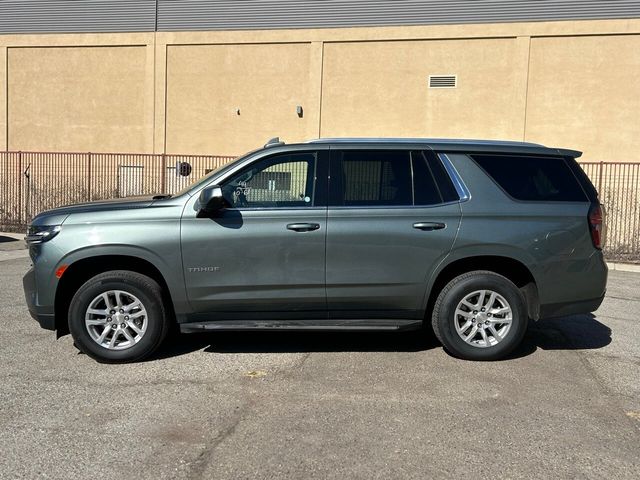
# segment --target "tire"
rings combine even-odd
[[[489,271],[473,271],[461,275],[450,281],[439,294],[435,303],[432,316],[432,324],[435,335],[449,353],[459,358],[480,361],[498,360],[509,354],[521,343],[528,325],[527,311],[522,293],[512,282],[503,276]],[[492,306],[488,303],[493,300]]]
[[[147,357],[155,351],[165,338],[170,326],[163,300],[161,288],[156,281],[144,275],[135,272],[116,270],[102,273],[90,279],[79,288],[71,301],[68,314],[69,328],[75,344],[79,350],[101,363],[125,363],[139,361]]]

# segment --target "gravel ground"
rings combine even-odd
[[[490,363],[463,362],[447,355],[429,333],[369,334],[224,333],[175,337],[151,361],[131,365],[101,365],[78,353],[68,336],[57,340],[28,316],[22,295],[21,277],[28,267],[28,258],[0,261],[3,285],[0,291],[0,446],[0,478],[223,478],[319,478],[537,478],[638,478],[640,459],[640,274],[611,271],[608,297],[596,315],[542,321],[531,328],[522,347],[508,360]]]

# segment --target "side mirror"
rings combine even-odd
[[[202,190],[199,196],[200,211],[198,212],[198,216],[207,216],[216,213],[225,207],[225,201],[223,196],[221,187],[217,185],[207,187]]]

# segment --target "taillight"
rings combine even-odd
[[[592,241],[595,248],[602,249],[604,245],[605,239],[604,209],[602,205],[598,204],[593,204],[590,209],[588,216],[588,220],[589,224]]]

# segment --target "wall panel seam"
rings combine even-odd
[[[526,82],[524,104],[524,110],[523,133],[523,141],[526,141],[527,114],[528,103],[529,97],[529,85],[531,68],[531,37],[526,37],[528,38],[527,59]]]
[[[163,155],[167,153],[167,134],[168,112],[168,86],[169,64],[169,44],[164,44],[165,52],[164,87],[164,104],[163,135]]]
[[[5,127],[5,150],[8,151],[9,149],[9,48],[6,46],[1,47],[4,51],[4,64],[5,70],[4,74],[5,78],[4,107]]]
[[[324,50],[324,42],[320,42],[321,44],[321,58],[320,83],[320,90],[318,122],[318,138],[322,138],[321,134],[322,132],[322,108],[323,98],[324,76],[324,63],[325,59]]]

